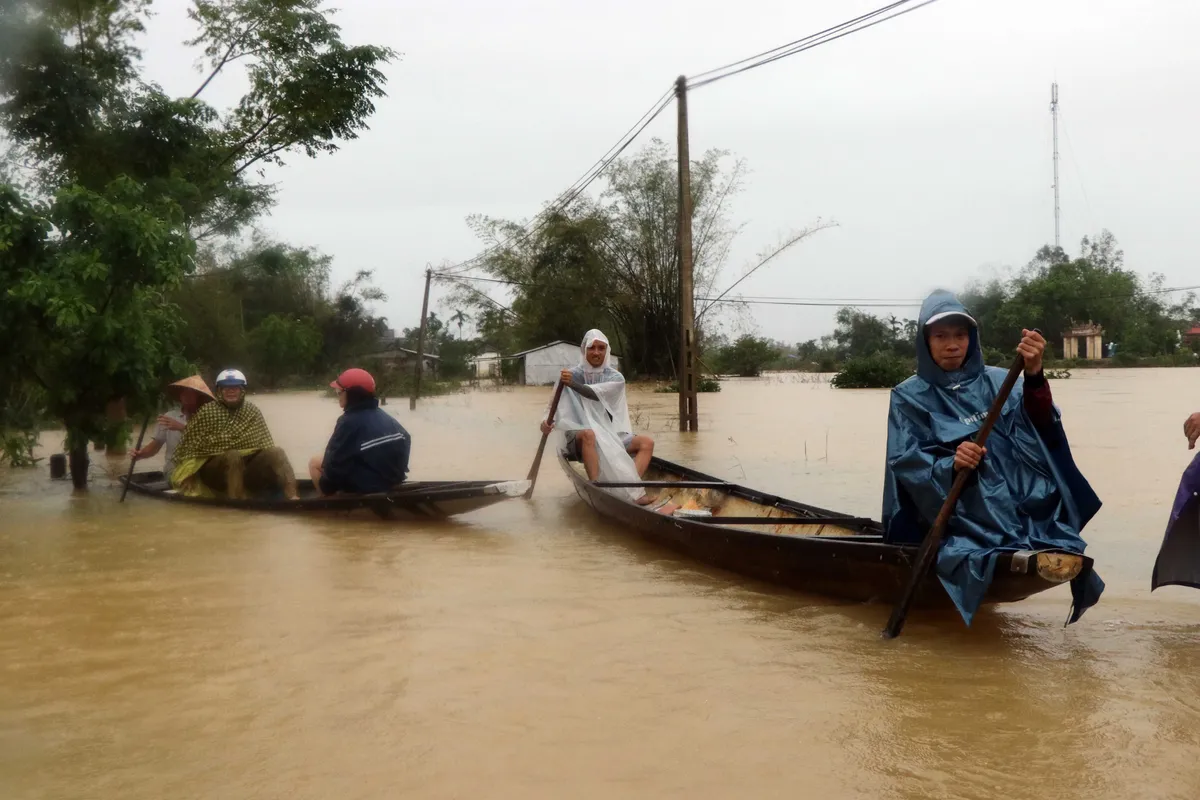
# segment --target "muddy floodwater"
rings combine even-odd
[[[592,515],[548,456],[533,501],[512,500],[447,523],[405,527],[179,507],[133,495],[121,506],[111,477],[124,462],[94,457],[91,492],[75,496],[45,470],[0,472],[0,799],[323,798],[1190,798],[1200,797],[1200,592],[1173,586],[1149,594],[1150,573],[1179,475],[1190,458],[1181,423],[1200,406],[1200,370],[1081,371],[1053,385],[1078,462],[1105,504],[1084,535],[1108,588],[1099,605],[1064,630],[1070,599],[1065,585],[1019,604],[982,612],[969,630],[954,616],[915,611],[899,641],[879,640],[889,609],[798,595],[697,565],[636,540]],[[631,391],[634,423],[657,437],[657,454],[757,488],[857,515],[879,517],[887,401],[884,391],[840,391],[793,375],[725,383],[722,393],[700,395],[700,434],[674,432],[675,396]],[[519,389],[466,394],[387,406],[413,434],[412,479],[523,478],[539,441],[536,426],[549,389]],[[322,448],[339,412],[334,401],[313,394],[252,396],[299,470]]]

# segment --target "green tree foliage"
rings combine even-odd
[[[796,357],[801,369],[820,372],[836,372],[839,361],[837,346],[831,334],[818,339],[814,339],[798,343],[795,348]]]
[[[321,334],[310,319],[295,319],[277,314],[270,314],[248,336],[258,380],[269,389],[276,388],[285,377],[300,375],[307,375],[321,350],[322,342]]]
[[[450,316],[449,321],[457,325],[458,331],[458,337],[461,341],[463,335],[462,331],[464,323],[470,320],[471,316],[464,311],[463,309],[459,308]]]
[[[876,388],[893,386],[911,375],[914,368],[916,321],[891,316],[883,318],[852,308],[840,308],[836,315],[837,326],[832,337],[837,357],[843,364],[832,380],[832,385],[838,388]]]
[[[44,390],[35,383],[27,381],[16,381],[6,393],[5,402],[0,407],[0,464],[7,462],[12,466],[23,467],[33,466],[38,462],[33,453],[38,441],[37,432],[46,421]]]
[[[1130,357],[1173,354],[1178,342],[1178,332],[1195,318],[1194,298],[1189,296],[1173,307],[1164,302],[1162,275],[1153,275],[1147,280],[1124,266],[1124,256],[1112,234],[1104,230],[1098,237],[1082,239],[1080,256],[1072,259],[1062,250],[1044,246],[1021,272],[1007,284],[998,280],[970,286],[961,298],[980,322],[982,344],[987,348],[1011,353],[1020,339],[1022,328],[1038,327],[1049,342],[1050,350],[1061,355],[1062,336],[1075,324],[1093,322],[1103,326],[1106,340],[1116,342],[1120,351]]]
[[[387,296],[379,289],[371,284],[373,273],[367,270],[359,270],[353,279],[342,284],[324,307],[324,313],[317,314],[316,321],[321,333],[322,349],[317,362],[318,369],[333,369],[344,368],[361,355],[375,350],[380,339],[386,332],[386,320],[371,313],[370,304],[385,301]]]
[[[777,346],[768,339],[747,334],[740,337],[732,343],[717,350],[713,367],[723,374],[732,374],[745,377],[758,377],[767,365],[779,358],[780,352]]]
[[[830,381],[835,388],[891,388],[910,377],[914,371],[912,360],[882,351],[878,351],[870,355],[850,357],[845,363],[842,369]]]
[[[190,263],[193,242],[182,231],[180,210],[166,201],[148,202],[138,184],[121,177],[102,195],[79,187],[61,189],[49,203],[28,203],[10,188],[0,186],[0,287],[0,326],[7,338],[0,376],[6,391],[5,406],[28,380],[38,383],[51,416],[64,422],[78,480],[86,466],[86,442],[106,436],[105,406],[122,397],[151,398],[173,367],[181,367],[174,345],[179,320],[162,293],[178,283]]]
[[[371,314],[370,305],[387,297],[371,283],[372,272],[362,271],[335,291],[328,288],[332,259],[312,249],[290,246],[256,235],[247,247],[208,248],[198,256],[196,273],[186,279],[172,295],[187,329],[181,346],[188,358],[210,375],[227,366],[246,365],[261,373],[265,387],[276,388],[287,379],[339,372],[360,357],[374,351],[386,329],[384,320]],[[296,352],[282,354],[276,346],[295,335]],[[315,336],[316,352],[310,352],[310,333]]]
[[[452,336],[450,324],[432,311],[428,314],[425,338],[424,353],[438,356],[438,377],[446,381],[460,381],[470,377],[469,359],[483,350],[483,343],[482,339],[466,340]],[[404,328],[398,342],[403,347],[416,352],[418,348],[419,327]],[[454,314],[448,319],[454,321]]]
[[[0,359],[0,399],[7,407],[20,382],[36,380],[55,415],[67,425],[76,486],[86,477],[86,440],[100,437],[101,413],[110,398],[128,398],[127,408],[151,404],[177,352],[178,316],[165,298],[191,268],[192,239],[234,233],[271,205],[274,187],[262,181],[262,170],[291,154],[318,155],[362,131],[385,82],[379,68],[394,55],[384,47],[346,46],[318,0],[193,0],[190,14],[199,32],[189,44],[203,51],[210,71],[190,97],[172,97],[143,77],[136,39],[143,31],[151,0],[3,0],[0,4],[0,118],[8,165],[21,164],[26,197],[11,183],[3,184],[0,265],[6,291],[0,299],[5,332],[19,328]],[[199,97],[212,79],[234,62],[243,70],[249,89],[232,108],[217,110]]]
[[[837,311],[834,339],[839,350],[845,357],[865,356],[879,352],[892,352],[899,340],[899,331],[885,320],[853,308],[842,308]]]
[[[202,51],[210,71],[190,97],[174,98],[140,76],[140,53],[135,44],[153,4],[148,0],[6,0],[0,6],[0,119],[16,152],[36,163],[43,187],[55,187],[73,183],[98,191],[122,174],[143,184],[148,197],[170,197],[181,207],[187,227],[198,237],[234,232],[270,207],[274,188],[252,178],[290,153],[316,154],[336,150],[340,140],[356,138],[374,109],[373,100],[383,95],[384,76],[378,68],[395,56],[388,48],[345,45],[319,0],[194,0],[189,15],[199,31],[187,44]],[[199,97],[217,75],[234,63],[243,70],[249,89],[232,108],[218,111]]]
[[[509,282],[513,299],[510,312],[502,320],[496,316],[495,304],[474,286],[461,286],[455,301],[475,307],[479,332],[491,341],[500,341],[497,322],[509,327],[516,350],[556,340],[577,341],[588,328],[603,328],[622,357],[623,371],[631,375],[673,375],[679,350],[680,295],[677,238],[678,214],[677,162],[672,149],[657,138],[636,155],[616,162],[606,175],[607,185],[598,200],[581,199],[527,229],[518,223],[478,216],[468,220],[480,238],[493,247],[483,259],[482,268],[496,278]],[[723,151],[711,150],[692,164],[694,288],[699,340],[717,312],[711,301],[738,228],[730,219],[730,204],[741,188],[746,166],[739,160],[729,164]],[[824,225],[819,225],[788,236],[764,253],[738,279],[746,277]]]
[[[1163,276],[1153,274],[1147,281],[1125,267],[1123,255],[1111,233],[1104,231],[1098,237],[1082,239],[1080,257],[1072,259],[1063,250],[1044,246],[1021,272],[1009,280],[994,279],[971,284],[958,296],[978,322],[985,363],[992,366],[1008,366],[1024,329],[1039,328],[1048,341],[1047,354],[1059,353],[1063,334],[1076,324],[1094,322],[1103,326],[1105,339],[1118,343],[1118,365],[1138,365],[1140,357],[1161,357],[1169,363],[1193,363],[1190,359],[1174,360],[1181,333],[1198,318],[1193,294],[1174,305],[1164,303]],[[834,337],[840,357],[847,359],[838,386],[888,385],[902,371],[910,375],[917,327],[914,320],[884,319],[853,309],[839,309]],[[806,344],[815,351],[815,341]]]

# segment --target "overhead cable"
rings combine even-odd
[[[438,271],[438,276],[449,276],[460,275],[477,266],[490,255],[524,241],[545,227],[556,214],[560,213],[579,197],[586,188],[604,173],[670,103],[673,97],[674,86],[665,92],[645,114],[586,172],[566,189],[516,235],[483,251],[472,258]]]
[[[899,0],[890,4],[832,27],[770,50],[694,76],[688,82],[688,89],[696,89],[831,42],[910,13],[938,0],[926,0],[906,8],[913,0]]]

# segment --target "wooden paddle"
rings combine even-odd
[[[958,471],[949,493],[933,525],[925,537],[919,550],[902,597],[895,607],[883,632],[884,638],[891,639],[899,635],[904,625],[909,609],[917,591],[932,566],[954,508],[974,470],[963,469]],[[983,447],[1011,392],[1024,367],[1024,358],[1018,354],[992,404],[985,420],[974,440],[975,444]]]
[[[131,462],[121,494],[119,503],[123,503],[129,487],[137,459],[135,455],[131,455]],[[146,415],[135,448],[134,453],[141,450],[145,434],[151,419],[154,415],[153,410]]]
[[[531,498],[540,466],[549,433],[543,433],[538,449],[527,478],[530,482],[530,486],[524,495],[525,500]],[[553,423],[559,401],[565,385],[560,381],[553,396],[546,422]]]

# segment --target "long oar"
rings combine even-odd
[[[974,470],[963,469],[958,471],[949,493],[932,527],[926,535],[916,558],[904,593],[894,609],[883,632],[884,638],[890,639],[899,635],[904,625],[909,609],[917,591],[929,572],[944,536],[947,525],[958,499]],[[1011,392],[1024,367],[1024,359],[1019,354],[1010,369],[974,441],[978,446],[983,447]]]
[[[136,455],[131,455],[131,462],[121,494],[119,502],[123,503],[129,487],[136,463]],[[154,412],[152,411],[147,414],[144,420],[135,448],[135,453],[141,449],[145,434]]]
[[[524,495],[525,500],[531,498],[533,492],[544,451],[549,434],[543,432],[538,449],[527,478],[530,482],[530,486]],[[560,381],[554,394],[547,418],[547,422],[553,423],[559,401],[565,384]]]

